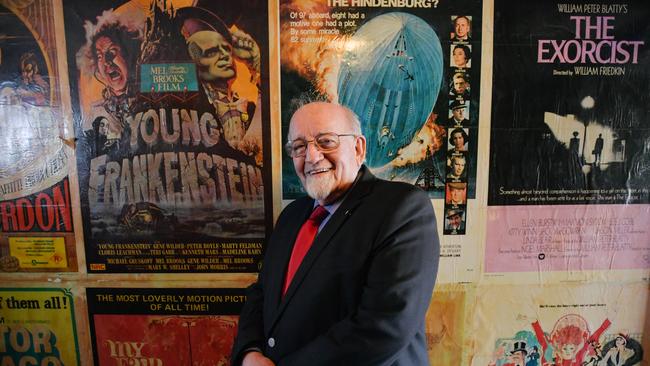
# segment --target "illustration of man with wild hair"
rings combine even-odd
[[[79,98],[82,103],[82,117],[78,155],[84,158],[78,160],[79,168],[79,179],[82,199],[87,200],[91,160],[99,156],[107,155],[111,161],[127,155],[130,133],[126,119],[130,114],[136,91],[135,80],[136,66],[142,38],[138,23],[135,19],[131,19],[126,15],[116,13],[112,10],[107,10],[97,17],[96,22],[86,21],[84,25],[86,42],[76,53],[76,62],[79,73]],[[101,95],[92,87],[92,77],[101,84]]]
[[[127,113],[130,105],[129,98],[133,97],[135,90],[134,82],[135,78],[135,68],[141,41],[141,36],[138,30],[129,29],[126,25],[115,22],[102,24],[89,38],[89,49],[92,60],[93,73],[95,78],[104,85],[102,96],[104,100],[103,107],[112,115],[120,120]]]
[[[136,90],[135,81],[136,66],[142,38],[141,31],[111,11],[105,11],[98,19],[96,24],[87,21],[84,26],[86,30],[86,43],[77,54],[77,64],[80,72],[93,75],[95,79],[103,85],[100,99],[92,103],[91,108],[85,120],[94,121],[101,117],[105,118],[107,141],[118,142],[122,145],[128,141],[128,129],[126,123],[126,118],[130,114]]]

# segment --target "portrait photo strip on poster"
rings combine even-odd
[[[268,30],[266,4],[224,6],[225,2],[200,2],[190,7],[174,1],[150,2],[127,1],[118,5],[107,2],[86,3],[65,0],[64,10],[77,149],[77,161],[88,272],[154,273],[219,272],[257,272],[262,258],[263,244],[271,226],[272,217],[270,188],[270,133],[268,91]]]
[[[73,272],[77,270],[77,262],[69,174],[72,139],[66,139],[65,131],[70,128],[63,124],[59,71],[57,64],[57,35],[54,30],[54,5],[45,1],[34,1],[20,6],[12,2],[4,2],[0,7],[3,17],[3,35],[0,39],[0,152],[0,248],[0,272]]]
[[[495,4],[494,51],[492,112],[485,271],[489,273],[500,272],[575,271],[650,268],[648,239],[650,220],[650,162],[650,127],[647,116],[650,51],[650,27],[646,26],[650,11],[645,1],[630,1],[614,4],[596,4],[586,1],[567,3],[556,1],[527,4],[515,1],[497,0]],[[517,15],[523,12],[531,14],[525,19]],[[539,92],[552,89],[552,93]]]

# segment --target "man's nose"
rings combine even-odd
[[[216,48],[219,50],[219,56],[220,58],[224,58],[229,56],[229,53],[226,47],[220,45]]]
[[[106,54],[105,52],[104,58],[107,63],[113,63],[113,61],[115,58],[115,54],[111,52],[107,52]]]
[[[305,160],[309,162],[316,162],[322,159],[323,158],[323,154],[322,153],[317,147],[314,141],[308,141],[307,143],[305,155]]]

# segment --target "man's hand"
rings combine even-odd
[[[248,64],[252,72],[259,74],[260,70],[260,50],[258,45],[250,35],[239,29],[236,29],[231,32],[233,41],[233,52],[235,56]]]
[[[275,363],[261,353],[256,351],[251,351],[246,354],[242,362],[242,366],[275,366]]]

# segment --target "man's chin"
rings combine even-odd
[[[324,201],[332,194],[334,186],[333,182],[331,178],[325,177],[312,177],[308,176],[305,180],[304,185],[305,190],[310,197],[316,200],[320,201]]]

